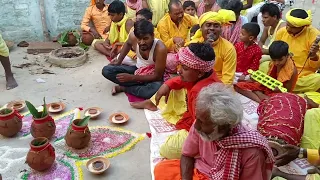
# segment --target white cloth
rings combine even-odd
[[[260,9],[265,3],[266,2],[261,2],[259,3],[258,3],[252,6],[251,8],[247,9],[246,14],[247,12],[246,16],[248,20],[248,22],[251,22],[253,18],[253,17],[258,16],[259,12],[260,14]]]
[[[148,66],[154,64],[154,53],[155,47],[159,39],[157,39],[155,38],[151,49],[149,53],[149,56],[147,60],[143,59],[140,53],[139,45],[137,44],[136,52],[137,60],[136,66],[139,70],[139,68]]]

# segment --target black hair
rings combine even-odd
[[[260,12],[263,14],[268,13],[269,15],[273,17],[276,16],[278,20],[279,19],[281,18],[281,12],[279,8],[276,4],[271,3],[267,3],[265,4],[261,7]]]
[[[232,10],[236,15],[240,15],[240,13],[243,8],[243,3],[239,0],[230,0],[230,1],[222,6],[223,9]]]
[[[191,43],[188,47],[195,55],[196,56],[205,61],[214,61],[215,59],[215,54],[211,44],[205,43]]]
[[[123,13],[123,15],[125,14],[126,10],[124,3],[118,0],[114,0],[108,7],[108,12],[111,13],[119,14]]]
[[[144,19],[140,20],[136,22],[135,21],[134,28],[134,34],[137,38],[141,38],[145,35],[154,35],[154,28],[153,24],[149,21]]]
[[[290,15],[294,17],[302,19],[306,19],[308,16],[307,12],[305,10],[301,9],[295,9],[291,11]]]
[[[200,25],[198,24],[194,25],[190,30],[190,33],[195,33],[199,28],[200,30]]]
[[[151,9],[145,8],[144,8],[140,10],[136,13],[136,17],[138,15],[140,15],[144,17],[148,20],[152,20],[153,13],[149,10]]]
[[[190,0],[186,1],[183,3],[183,8],[184,10],[189,7],[191,7],[189,6],[193,7],[196,11],[197,9],[194,2],[192,1],[188,1]]]
[[[256,23],[247,23],[243,25],[242,28],[243,29],[248,32],[249,35],[252,36],[256,37],[258,36],[260,32],[260,28],[258,24]]]
[[[281,59],[283,57],[288,55],[289,53],[289,46],[286,42],[282,41],[272,41],[274,42],[270,45],[269,50],[269,54],[272,60],[273,59]]]
[[[171,12],[172,6],[175,5],[182,5],[180,1],[181,0],[170,0],[169,4],[168,5],[169,12]]]

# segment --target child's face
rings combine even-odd
[[[288,58],[288,56],[283,56],[282,58],[278,59],[272,59],[273,64],[278,68],[282,68],[285,64]]]
[[[187,7],[184,11],[185,13],[190,15],[193,16],[195,15],[196,11],[194,7],[191,6]]]
[[[240,36],[240,40],[245,43],[251,42],[255,40],[254,36],[251,36],[245,29],[241,29]]]

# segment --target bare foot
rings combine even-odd
[[[7,78],[6,76],[6,81],[7,81],[6,85],[6,89],[9,90],[16,88],[18,85],[14,77],[12,76],[8,76]]]
[[[151,111],[157,111],[158,109],[156,105],[154,104],[153,103],[151,100],[144,100],[146,101],[138,102],[130,103],[130,104],[133,108],[140,109],[147,109]]]
[[[120,86],[114,86],[112,89],[112,96],[113,96],[119,93],[124,92],[124,87]]]

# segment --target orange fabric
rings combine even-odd
[[[180,160],[176,159],[177,160],[166,160],[161,162],[156,165],[154,170],[155,180],[181,180],[180,167]],[[194,169],[193,178],[193,180],[209,180],[209,178],[198,170],[196,169]]]
[[[283,83],[290,80],[292,78],[294,71],[295,68],[296,70],[296,67],[291,57],[289,57],[286,63],[281,69],[277,75],[277,69],[271,60],[269,67],[270,67],[268,74],[270,76],[274,78]],[[263,93],[267,95],[271,95],[273,92],[273,91],[264,86],[257,82],[239,82],[235,85],[237,86],[241,89],[245,90],[258,91],[263,91]],[[292,89],[288,89],[288,92],[292,92],[296,84],[298,78],[298,74],[295,78],[294,76],[294,81],[292,85]]]
[[[91,4],[91,6],[96,4],[95,0],[91,0],[90,6]]]
[[[99,10],[95,5],[93,5],[87,8],[81,23],[81,29],[85,31],[89,32],[90,28],[90,22],[92,21],[95,28],[100,35],[105,39],[107,39],[108,38],[108,34],[104,34],[104,31],[106,27],[111,26],[111,20],[109,16],[108,15],[107,8],[108,10],[108,5],[105,6],[103,10]]]

